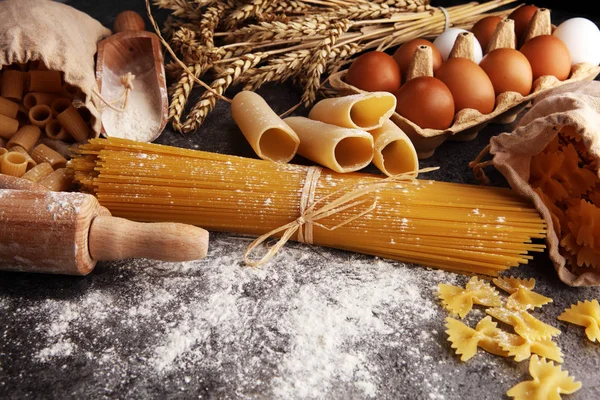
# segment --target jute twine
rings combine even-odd
[[[274,257],[283,246],[298,232],[297,241],[308,244],[313,244],[313,226],[318,226],[327,230],[332,231],[368,214],[377,207],[377,199],[369,198],[361,199],[361,197],[374,194],[386,186],[404,181],[413,183],[417,174],[436,170],[440,167],[430,167],[388,177],[372,183],[357,183],[343,187],[318,200],[314,201],[318,181],[322,171],[322,167],[309,167],[307,171],[305,181],[301,192],[299,208],[301,213],[296,219],[284,225],[274,229],[256,238],[248,247],[244,254],[244,261],[251,266],[259,266],[264,264]],[[325,226],[317,221],[348,209],[365,204],[364,209],[353,216],[332,227]],[[283,233],[277,242],[259,259],[252,259],[250,254],[271,237],[283,232]],[[324,204],[318,208],[318,204]],[[338,195],[333,200],[329,200]]]

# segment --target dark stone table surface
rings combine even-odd
[[[213,232],[207,258],[195,262],[169,263],[140,259],[100,263],[88,277],[53,276],[0,272],[0,399],[183,399],[194,398],[239,399],[499,399],[516,383],[530,379],[527,364],[481,352],[464,364],[453,352],[445,334],[444,320],[447,315],[435,297],[438,283],[465,284],[467,277],[424,267],[290,242],[268,265],[255,269],[244,266],[241,260],[250,238]],[[510,270],[511,275],[536,278],[536,291],[554,299],[534,315],[563,331],[556,339],[564,354],[563,368],[584,385],[580,391],[564,398],[600,399],[600,344],[588,342],[582,328],[559,322],[555,317],[574,302],[599,297],[598,288],[571,288],[559,281],[545,252],[539,254],[529,264]],[[156,142],[209,151],[255,157],[230,117],[228,105],[222,101],[197,133],[185,136],[167,129]],[[461,183],[476,183],[468,164],[494,135],[511,127],[491,124],[469,143],[447,142],[431,157],[420,165],[441,167],[427,178]],[[65,2],[88,13],[110,28],[117,13],[126,9],[143,10],[143,0],[74,0]],[[298,102],[300,92],[296,87],[271,85],[259,91],[278,112]],[[553,14],[554,18],[585,14],[583,2],[570,1]],[[478,307],[467,320],[471,325],[485,314]],[[488,171],[495,185],[505,185],[499,173]]]

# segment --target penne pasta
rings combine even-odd
[[[51,110],[54,117],[68,109],[71,106],[72,102],[70,99],[63,97],[54,98],[50,105]]]
[[[2,162],[0,166],[0,173],[8,175],[17,177],[21,177],[26,171],[27,167],[27,161],[24,155],[20,153],[16,152],[9,152],[2,157]]]
[[[26,110],[28,111],[33,107],[37,105],[42,104],[50,106],[53,100],[57,98],[57,94],[51,93],[29,92],[23,97],[23,101],[22,103]]]
[[[31,153],[31,156],[35,162],[40,163],[46,162],[50,164],[54,169],[59,168],[65,167],[67,162],[66,158],[51,148],[44,144],[38,144]]]
[[[25,158],[27,162],[27,166],[26,170],[28,170],[36,166],[37,162],[33,159],[27,150],[23,148],[20,146],[14,146],[8,151],[10,152],[14,152],[22,154]]]
[[[394,113],[396,105],[396,99],[393,94],[386,92],[373,92],[352,95],[335,98],[329,98],[321,100],[312,107],[309,113],[309,118],[323,122],[343,127],[370,130],[380,127]]]
[[[27,171],[21,178],[27,179],[33,182],[38,182],[47,176],[51,174],[54,170],[50,164],[43,162],[45,163],[40,163],[35,166]]]
[[[41,130],[37,126],[31,125],[25,125],[18,130],[10,139],[7,144],[7,148],[10,149],[15,146],[19,146],[23,148],[29,153],[33,148],[37,142],[41,134]]]
[[[90,135],[90,129],[88,125],[84,119],[79,113],[75,107],[71,104],[66,110],[57,115],[57,119],[61,124],[73,138],[78,142],[80,142],[88,139]]]
[[[5,116],[0,114],[0,137],[6,139],[10,139],[17,131],[19,127],[19,120]]]
[[[19,108],[19,104],[8,99],[1,97],[0,98],[0,114],[14,119],[16,118]]]
[[[414,146],[407,135],[394,123],[390,120],[386,120],[382,127],[369,131],[373,137],[374,141],[374,153],[373,164],[386,175],[391,176],[415,171],[413,177],[417,178],[417,172],[419,168],[419,163],[417,154]]]
[[[58,168],[48,175],[40,180],[39,183],[48,188],[49,190],[58,192],[61,191],[67,191],[72,186],[73,182],[73,176],[70,170],[66,168]]]
[[[25,89],[25,85],[27,77],[27,73],[19,70],[5,70],[2,76],[2,83],[1,96],[8,99],[18,101],[22,100]]]
[[[242,91],[233,98],[231,105],[231,113],[234,120],[257,155],[262,159],[277,162],[288,162],[295,156],[300,142],[298,137],[294,131],[277,115],[260,95],[250,91]]]
[[[46,136],[51,139],[58,140],[66,140],[71,138],[71,137],[57,119],[52,119],[46,124],[45,129]]]
[[[368,132],[358,129],[346,128],[333,125],[303,117],[289,117],[284,120],[296,133],[301,141],[297,152],[304,157],[340,173],[345,173],[359,170],[367,166],[372,160],[374,155],[373,138]]]
[[[59,93],[63,91],[61,74],[59,71],[43,70],[33,70],[29,72],[29,92]]]
[[[49,106],[42,104],[38,104],[30,109],[28,114],[29,118],[31,124],[36,126],[40,128],[44,128],[47,123],[51,120],[52,116],[51,110]]]

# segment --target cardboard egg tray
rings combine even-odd
[[[473,109],[464,109],[456,113],[453,123],[448,129],[440,130],[427,128],[423,129],[397,113],[392,114],[391,120],[399,126],[409,137],[416,148],[419,159],[425,159],[431,157],[439,146],[447,140],[462,141],[468,141],[474,139],[480,130],[490,123],[498,123],[503,124],[513,122],[518,114],[529,105],[535,97],[555,87],[578,81],[593,80],[600,72],[600,67],[585,63],[574,65],[568,79],[560,81],[553,76],[542,76],[535,80],[530,94],[523,96],[515,92],[506,92],[497,96],[495,108],[491,113],[483,114]],[[329,81],[331,88],[343,95],[362,93],[363,91],[345,82],[346,70],[331,75]]]

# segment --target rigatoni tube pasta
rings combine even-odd
[[[33,168],[37,165],[37,163],[31,156],[27,150],[22,147],[18,145],[14,145],[10,150],[10,152],[13,152],[22,154],[25,158],[27,163],[26,168],[26,170],[29,170]]]
[[[31,153],[32,158],[38,163],[48,162],[53,168],[62,168],[66,166],[67,160],[60,154],[54,150],[44,144],[38,144]]]
[[[6,116],[10,118],[16,118],[18,112],[19,106],[18,104],[10,100],[0,97],[0,114]]]
[[[26,172],[27,166],[27,161],[24,155],[20,153],[16,152],[9,152],[3,156],[1,165],[0,166],[0,173],[13,176],[20,177]]]
[[[242,91],[232,98],[231,109],[232,117],[255,152],[261,159],[279,162],[288,162],[294,157],[298,148],[300,142],[297,135],[271,108],[261,96],[256,93],[249,91]]]
[[[28,152],[30,152],[33,148],[37,142],[41,135],[41,131],[39,127],[32,125],[24,125],[11,137],[7,144],[7,148],[11,149],[12,147],[16,146],[20,146]]]
[[[61,74],[59,71],[43,70],[30,70],[29,73],[29,92],[59,93],[63,91]]]
[[[390,176],[407,173],[414,171],[414,177],[416,177],[419,166],[418,156],[415,147],[407,135],[396,124],[389,120],[386,120],[381,127],[369,131],[373,137],[374,141],[374,153],[373,164],[386,175]]]
[[[289,117],[283,120],[296,132],[301,141],[297,153],[308,159],[337,172],[344,173],[356,171],[365,167],[372,161],[374,153],[373,137],[367,132],[363,130],[342,127],[314,120],[304,117]]]
[[[370,130],[380,127],[385,121],[391,117],[395,110],[396,106],[396,99],[393,94],[386,92],[371,92],[333,98],[329,98],[321,100],[313,106],[309,113],[309,118],[323,122],[343,127]]]
[[[17,131],[19,127],[19,121],[16,119],[8,117],[4,115],[0,114],[0,137],[6,139],[10,139]]]
[[[32,168],[27,171],[22,177],[23,178],[34,182],[38,182],[42,179],[51,174],[54,170],[49,163],[44,162],[38,164]]]

